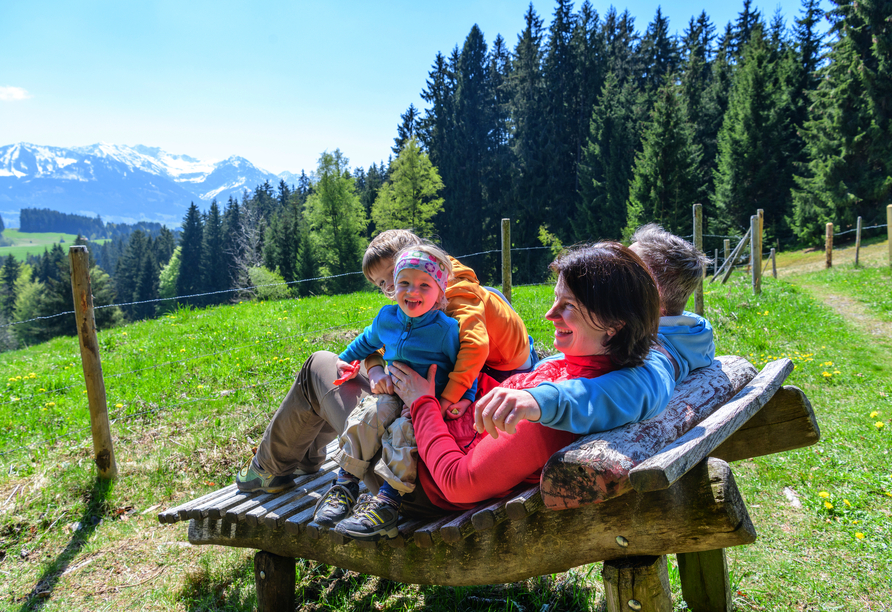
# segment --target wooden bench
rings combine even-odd
[[[255,573],[259,610],[292,610],[295,606],[295,557],[301,557],[401,582],[457,586],[513,582],[602,560],[609,610],[671,610],[665,555],[677,554],[684,598],[691,610],[730,610],[731,595],[724,548],[755,542],[756,533],[727,462],[806,446],[818,442],[819,430],[809,401],[798,388],[782,384],[794,366],[787,358],[770,363],[759,373],[742,357],[720,357],[710,366],[696,371],[678,387],[666,411],[656,418],[585,437],[554,455],[545,467],[539,486],[523,486],[507,497],[434,520],[402,519],[397,539],[373,543],[353,542],[310,524],[315,502],[335,478],[336,466],[328,461],[318,473],[295,479],[296,489],[277,494],[241,493],[232,485],[158,514],[162,524],[189,520],[189,543],[256,548]]]

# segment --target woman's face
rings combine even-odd
[[[392,296],[394,289],[394,277],[393,279],[394,263],[392,260],[383,260],[374,265],[369,268],[369,280],[380,290],[387,296]]]
[[[409,317],[417,317],[426,313],[436,306],[441,291],[429,274],[423,271],[411,268],[404,268],[399,273],[396,279],[395,297],[399,308]]]
[[[560,276],[554,290],[555,300],[550,310],[546,313],[545,317],[552,322],[555,328],[554,337],[554,348],[568,356],[580,356],[599,355],[608,353],[604,344],[616,331],[612,329],[606,329],[593,325],[591,319],[594,319],[577,300],[573,293],[567,287]]]

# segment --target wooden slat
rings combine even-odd
[[[218,518],[217,512],[220,508],[225,509],[231,506],[242,502],[249,498],[257,496],[260,492],[243,493],[234,488],[226,494],[196,506],[187,511],[187,515],[191,519],[207,518],[213,510],[214,514],[213,518]]]
[[[475,507],[460,514],[450,522],[442,526],[440,530],[440,537],[448,544],[453,545],[458,543],[466,537],[475,532],[472,520],[473,515],[478,511]]]
[[[540,483],[543,502],[549,509],[565,509],[603,501],[623,495],[634,489],[629,478],[630,470],[688,431],[709,414],[737,394],[757,373],[754,367],[742,357],[722,356],[707,367],[696,370],[678,385],[666,409],[654,418],[584,437],[553,455],[544,468]]]
[[[769,363],[738,395],[700,422],[697,426],[650,458],[642,462],[630,471],[630,480],[636,491],[643,492],[668,488],[690,469],[704,459],[720,444],[764,406],[780,387],[793,368],[792,360],[785,358]]]
[[[305,485],[301,490],[305,492],[305,495],[297,498],[293,501],[281,507],[274,511],[268,513],[260,519],[267,526],[274,529],[280,527],[285,519],[287,517],[310,505],[315,505],[319,498],[323,494],[318,491],[323,488],[328,489],[327,485],[336,480],[337,475],[333,472],[329,472]]]
[[[159,512],[158,517],[159,522],[164,523],[174,523],[189,518],[187,512],[196,506],[230,493],[235,490],[235,484],[213,491],[193,500],[184,503],[172,508]]]
[[[472,516],[472,522],[476,531],[481,532],[491,529],[497,524],[507,519],[507,514],[505,507],[506,499],[500,499],[489,504],[477,510]]]
[[[510,520],[521,520],[534,513],[544,508],[539,485],[535,485],[521,492],[506,503],[506,512]]]
[[[325,478],[331,469],[337,465],[332,462],[328,462],[322,466],[318,472],[310,474],[303,475],[295,479],[295,488],[289,490],[278,494],[279,496],[261,503],[246,513],[245,520],[253,524],[257,524],[266,514],[293,502],[302,497],[317,486],[315,483],[322,482],[328,482]]]
[[[444,525],[449,524],[462,513],[452,513],[434,520],[430,520],[425,524],[416,529],[413,540],[420,548],[429,548],[433,546],[434,542],[434,534],[438,532]]]
[[[430,518],[416,518],[402,517],[398,525],[398,534],[396,538],[387,540],[387,544],[393,548],[405,548],[407,542],[413,538],[415,530],[429,522]]]
[[[815,444],[820,438],[820,430],[810,401],[800,389],[794,386],[782,386],[766,405],[709,455],[729,462],[791,450]]]
[[[247,513],[252,509],[263,503],[282,495],[283,492],[265,493],[259,496],[249,500],[237,506],[228,509],[225,514],[226,520],[233,522],[244,520]]]

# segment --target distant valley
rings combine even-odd
[[[44,208],[87,216],[101,216],[104,221],[131,223],[148,220],[176,226],[181,222],[190,203],[194,202],[204,211],[215,197],[222,206],[230,196],[241,198],[242,193],[268,181],[274,186],[284,179],[289,185],[296,182],[297,176],[288,172],[277,175],[256,167],[248,160],[235,156],[219,161],[202,161],[186,155],[170,154],[160,149],[138,145],[134,147],[102,143],[82,147],[66,148],[19,143],[0,147],[0,212],[7,227],[18,227],[21,208]]]

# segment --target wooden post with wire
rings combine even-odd
[[[751,252],[752,285],[754,294],[759,295],[761,292],[761,278],[762,266],[761,262],[762,258],[761,247],[761,220],[759,214],[751,216],[751,230],[752,236],[750,244]]]
[[[724,255],[724,259],[725,261],[729,258],[730,254],[730,239],[726,238],[723,241]]]
[[[862,223],[862,217],[858,216],[857,220],[856,229],[855,257],[854,263],[855,267],[859,267],[859,259],[861,243]]]
[[[693,233],[694,245],[701,253],[703,249],[703,223],[702,204],[697,203],[693,205]],[[702,277],[694,293],[695,302],[694,309],[696,314],[702,316],[704,311],[704,296],[703,279]]]
[[[81,355],[90,413],[94,458],[101,478],[112,479],[117,478],[117,470],[108,416],[106,392],[103,377],[95,321],[89,270],[89,254],[86,246],[76,245],[69,248],[72,290]]]
[[[512,301],[511,291],[512,285],[511,245],[510,228],[510,218],[503,218],[501,222],[502,267],[502,292],[509,303]]]
[[[825,242],[825,268],[831,268],[832,266],[833,235],[833,223],[826,223]]]
[[[892,268],[892,204],[887,205],[886,213],[887,223],[888,248],[889,254],[889,264]]]
[[[772,268],[772,277],[776,279],[777,278],[776,257],[776,253],[775,248],[770,248],[770,256]]]

